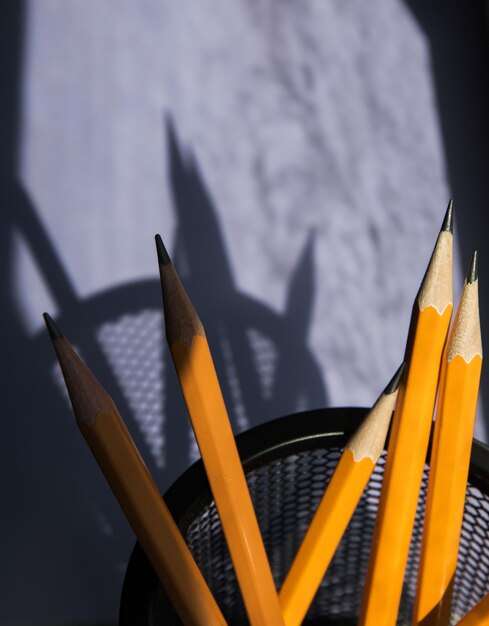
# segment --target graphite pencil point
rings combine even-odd
[[[478,279],[478,253],[476,249],[473,253],[467,274],[466,279],[467,284],[470,284],[474,282]]]
[[[158,233],[155,237],[155,239],[159,263],[163,266],[171,264],[171,259],[163,243],[161,236]]]
[[[449,232],[453,234],[453,228],[454,208],[453,201],[454,200],[450,199],[442,225],[441,231]]]
[[[401,382],[402,376],[406,363],[404,361],[394,375],[391,380],[385,388],[382,395],[389,395],[397,391],[399,387]]]
[[[48,313],[44,313],[43,316],[49,334],[52,341],[58,340],[63,338],[64,336],[58,327]]]

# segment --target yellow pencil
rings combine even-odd
[[[158,234],[156,238],[164,306],[166,336],[204,465],[209,481],[251,626],[278,626],[283,624],[277,593],[230,424],[202,323],[182,285]]]
[[[463,619],[458,622],[456,626],[489,626],[489,593],[468,613],[464,617]]]
[[[352,438],[348,442],[284,582],[279,595],[280,604],[286,626],[299,626],[303,620],[369,479],[383,450],[404,367],[404,363],[398,370]]]
[[[478,300],[477,255],[474,252],[445,352],[435,426],[429,478],[417,590],[412,625],[433,626],[446,626],[450,620],[451,596],[457,562],[459,541],[462,524],[466,489],[482,362],[482,349]]]
[[[111,398],[75,352],[49,316],[45,313],[45,319],[63,374],[70,397],[78,426],[98,463],[180,618],[186,626],[225,626],[225,621],[204,579],[155,484]]]
[[[407,371],[400,389],[393,420],[381,493],[359,618],[359,626],[393,626],[396,622],[410,542],[416,511],[433,414],[441,357],[452,312],[452,287],[453,207],[450,203],[426,273],[414,304],[405,358]]]

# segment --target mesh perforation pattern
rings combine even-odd
[[[283,438],[287,433],[279,419],[254,431],[275,425],[280,432],[275,444],[265,437],[263,454],[255,452],[249,462],[242,456],[248,483],[277,587],[281,585],[337,463],[348,434],[335,432],[327,437],[292,437],[286,445]],[[305,624],[356,624],[385,462],[385,452],[376,468],[307,615]],[[189,546],[229,625],[248,624],[215,506],[206,486],[205,493],[177,520]],[[452,625],[489,591],[489,496],[481,491],[482,482],[479,474],[477,486],[468,484],[458,565],[452,603]],[[418,560],[428,473],[427,465],[424,474],[399,615],[398,624],[410,624],[415,591]],[[150,584],[152,591],[139,589],[140,600],[139,609],[146,617],[137,623],[157,625],[181,624],[158,583]],[[121,606],[121,626],[125,626],[124,605],[127,614],[138,593],[128,570]],[[349,432],[358,421],[359,414],[347,412]],[[144,560],[142,551],[132,557],[129,570],[137,559]]]

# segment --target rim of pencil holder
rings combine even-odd
[[[276,419],[237,435],[236,440],[277,587],[281,585],[345,444],[369,409],[341,407],[302,412]],[[230,626],[248,624],[202,462],[199,460],[183,473],[165,494],[164,498]],[[385,451],[377,465],[303,624],[356,624],[385,461]],[[458,563],[452,602],[452,625],[489,591],[489,447],[474,439],[472,450]],[[136,543],[128,564],[122,590],[119,617],[119,626],[165,626],[181,624],[140,545]],[[422,484],[399,614],[400,620],[410,620],[414,597],[428,469],[426,464]]]

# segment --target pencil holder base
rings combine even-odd
[[[352,408],[336,408],[307,412],[278,419],[238,435],[237,443],[277,588],[281,586],[346,443],[365,415],[368,409]],[[165,499],[192,553],[230,626],[244,626],[248,623],[217,513],[202,464],[199,460],[179,478],[165,495]],[[303,623],[309,626],[354,626],[357,622],[385,462],[385,452],[376,467]],[[489,448],[474,441],[467,492],[463,528],[453,595],[451,625],[455,623],[489,591]],[[127,568],[120,605],[120,626],[172,626],[181,624],[141,547],[137,543]],[[428,472],[425,467],[397,624],[411,623]]]

